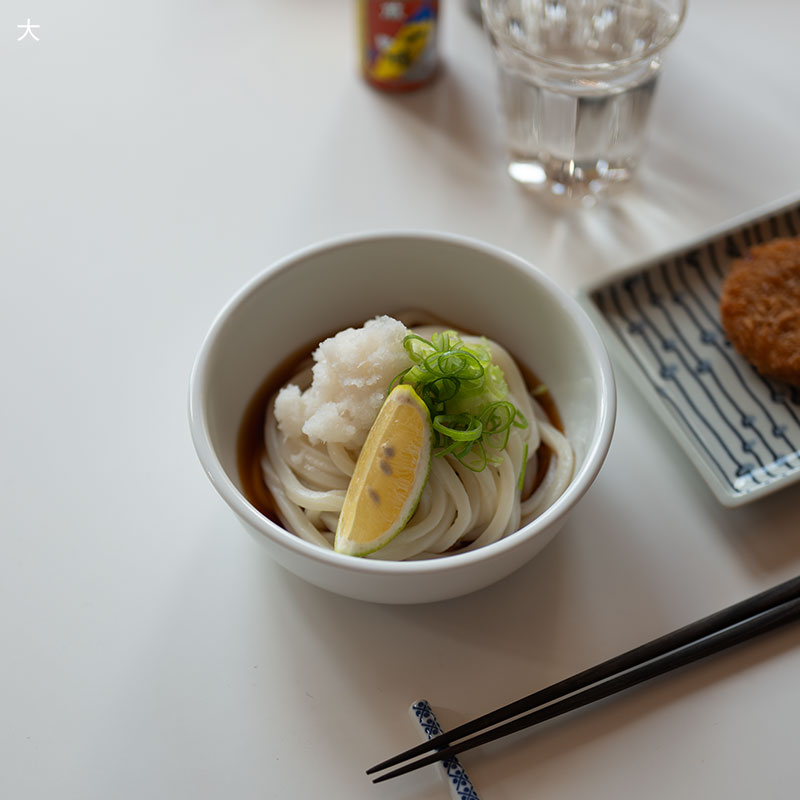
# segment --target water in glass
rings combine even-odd
[[[501,98],[507,126],[509,153],[509,174],[519,182],[562,196],[594,196],[629,180],[641,154],[647,122],[661,66],[661,50],[676,32],[682,17],[683,3],[674,3],[671,10],[657,0],[575,0],[484,0],[484,14],[497,57]]]

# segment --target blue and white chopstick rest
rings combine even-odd
[[[434,765],[445,781],[454,800],[480,800],[478,795],[471,781],[457,757],[453,756]],[[412,719],[422,732],[424,740],[429,740],[444,732],[427,700],[419,700],[410,706],[409,712]]]

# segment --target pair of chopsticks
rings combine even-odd
[[[800,576],[790,580],[579,673],[470,721],[369,768],[366,772],[370,775],[397,765],[403,765],[372,780],[379,783],[527,728],[605,698],[646,681],[719,652],[800,618]]]

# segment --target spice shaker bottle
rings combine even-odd
[[[439,9],[439,0],[358,0],[360,62],[363,76],[372,86],[385,91],[409,91],[429,83],[435,76],[438,66],[438,46],[437,42]]]

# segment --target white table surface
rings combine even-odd
[[[242,283],[287,252],[331,236],[377,228],[425,228],[469,234],[519,253],[570,289],[695,238],[730,219],[794,194],[800,186],[799,4],[794,0],[694,0],[662,79],[640,181],[614,205],[566,214],[548,210],[506,178],[489,46],[461,3],[445,0],[441,47],[446,69],[433,87],[401,98],[366,88],[356,72],[352,5],[331,0],[144,0],[106,3],[9,0],[0,12],[0,113],[2,117],[0,392],[0,797],[80,799],[135,798],[447,798],[434,769],[374,787],[362,770],[418,740],[406,707],[421,696],[430,700],[445,726],[453,725],[800,573],[799,486],[734,511],[723,509],[621,373],[616,435],[603,472],[559,537],[539,556],[501,584],[460,600],[415,607],[369,605],[327,594],[283,571],[245,534],[204,476],[190,442],[186,413],[187,379],[194,355],[216,311]],[[796,626],[531,733],[463,755],[481,798],[789,798],[799,791],[800,631]],[[40,39],[17,42],[18,26],[31,17]]]

